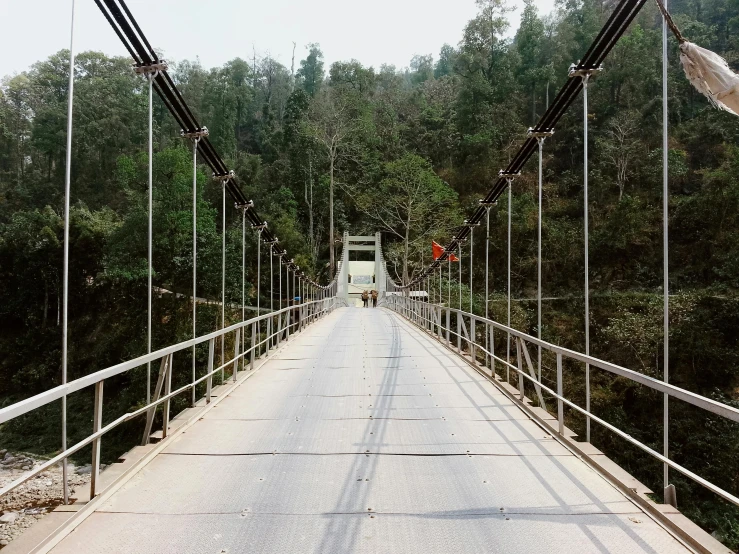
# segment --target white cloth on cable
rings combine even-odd
[[[680,60],[687,77],[696,89],[708,98],[715,107],[729,112],[735,115],[739,115],[739,76],[730,69],[725,59],[713,52],[705,49],[687,41],[680,43]]]

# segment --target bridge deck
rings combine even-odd
[[[276,356],[206,414],[116,492],[52,551],[56,553],[188,553],[395,552],[427,554],[457,552],[648,552],[664,554],[687,551],[633,503],[526,416],[515,404],[457,357],[393,313],[383,309],[340,309],[290,341]]]

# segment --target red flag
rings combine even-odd
[[[444,247],[432,240],[432,246],[433,260],[437,260],[444,255],[445,251]],[[460,260],[451,252],[448,257],[448,261],[453,262],[457,262]]]
[[[434,260],[438,260],[444,253],[444,248],[439,244],[435,241],[432,240],[432,250],[433,258]]]

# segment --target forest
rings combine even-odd
[[[445,243],[494,182],[568,76],[568,67],[582,56],[608,17],[613,0],[558,0],[553,14],[539,14],[532,0],[525,0],[516,29],[509,29],[506,0],[476,0],[479,14],[463,28],[458,45],[441,44],[439,52],[414,56],[407,67],[367,67],[355,59],[326,64],[319,42],[307,45],[295,68],[246,52],[217,68],[204,68],[197,61],[170,60],[170,73],[196,116],[210,130],[210,139],[286,249],[309,275],[324,284],[331,279],[340,235],[382,232],[384,253],[396,281],[408,282],[431,261],[431,240]],[[652,376],[662,378],[662,212],[661,17],[650,1],[615,47],[589,88],[591,355]],[[70,229],[69,378],[73,379],[146,352],[148,85],[126,59],[88,50],[76,56]],[[686,80],[679,63],[677,41],[669,39],[670,383],[739,408],[739,118],[713,108]],[[60,322],[66,122],[69,51],[59,51],[18,74],[3,77],[0,87],[0,407],[60,384],[61,334]],[[543,339],[583,351],[583,106],[577,99],[544,148],[543,227]],[[192,259],[192,163],[190,147],[164,105],[154,98],[154,286],[177,294],[154,295],[154,349],[190,338]],[[675,401],[671,407],[671,447],[673,459],[735,495],[739,494],[739,427]],[[203,165],[198,171],[198,296],[219,300],[221,293],[221,232],[227,233],[226,302],[233,306],[241,303],[241,215],[227,203],[225,231],[221,226],[221,188]],[[514,328],[536,333],[537,178],[534,158],[512,187],[512,287]],[[625,379],[594,373],[592,411],[660,452],[662,398]],[[669,7],[686,38],[725,57],[732,68],[739,67],[739,0],[673,0]],[[675,472],[679,509],[733,549],[739,549],[739,511]],[[59,449],[60,408],[53,407],[0,427],[0,446],[48,455]],[[506,195],[491,212],[490,243],[491,315],[505,322],[507,229]],[[662,465],[596,425],[592,442],[653,490],[661,491]],[[145,374],[138,370],[115,379],[107,420],[144,405]],[[484,264],[474,265],[473,307],[468,306],[469,263],[462,263],[463,281],[442,284],[464,288],[464,307],[484,314]],[[70,442],[90,432],[92,396],[70,400]],[[141,425],[123,426],[104,442],[103,456],[110,461],[138,440]],[[256,304],[256,237],[247,235],[247,305]],[[220,307],[199,308],[198,334],[219,327]],[[584,398],[583,374],[568,372],[564,388],[578,402]],[[475,258],[484,258],[484,231],[475,233]],[[568,412],[568,425],[584,437],[584,421]],[[261,305],[270,304],[264,272]],[[240,320],[240,308],[228,312],[228,321]]]

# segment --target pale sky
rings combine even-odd
[[[414,55],[434,54],[435,60],[443,43],[457,44],[461,38],[464,26],[478,12],[474,0],[375,0],[362,3],[352,0],[127,0],[127,4],[155,49],[163,50],[166,60],[199,59],[206,68],[220,65],[235,57],[250,58],[254,47],[258,56],[269,54],[289,69],[293,42],[297,43],[296,64],[305,57],[307,43],[319,42],[324,53],[327,68],[333,61],[355,59],[365,65],[377,68],[383,63],[406,67]],[[0,0],[0,78],[25,70],[32,64],[69,45],[71,0]],[[76,0],[75,33],[75,50],[98,50],[110,55],[128,55],[117,37],[92,0]],[[519,21],[523,0],[508,0],[517,9],[510,14],[512,36]],[[542,16],[553,10],[554,0],[535,0]]]

